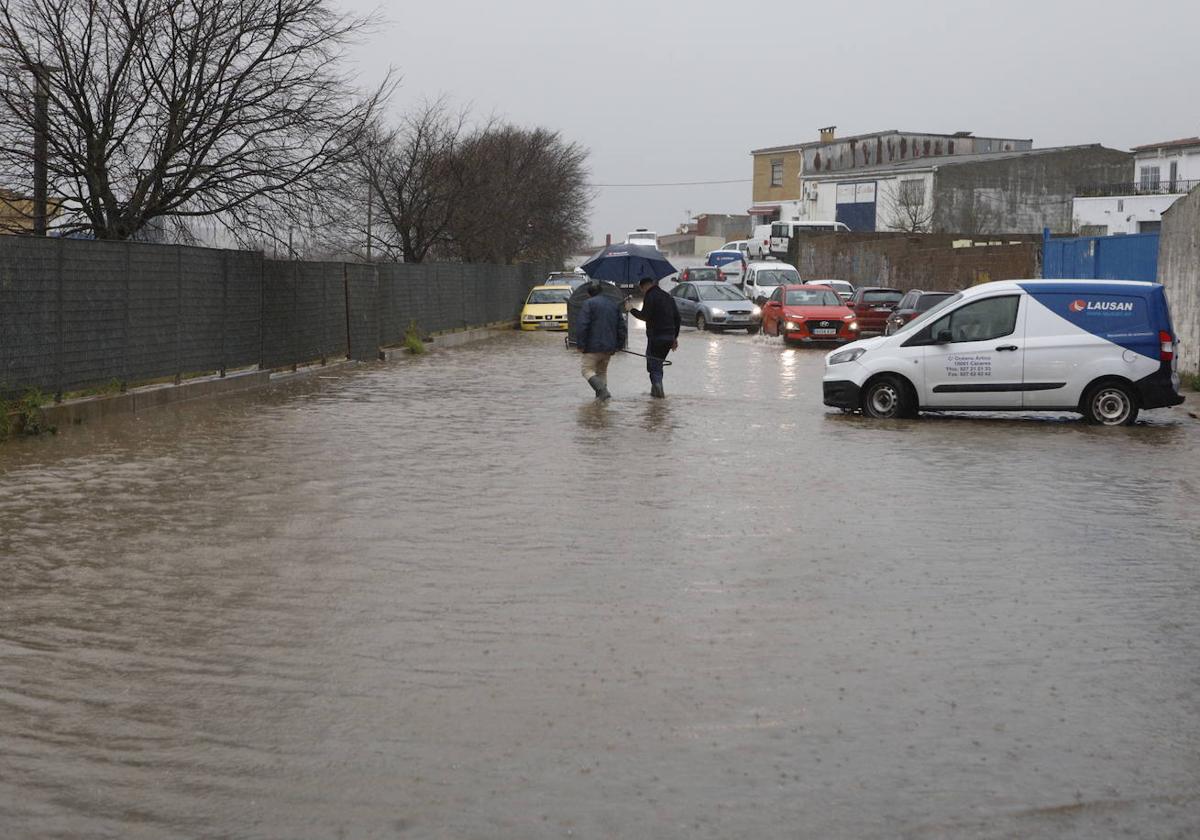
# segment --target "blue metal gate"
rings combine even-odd
[[[1157,277],[1157,265],[1159,233],[1149,233],[1112,236],[1051,239],[1048,230],[1044,230],[1042,276],[1051,279],[1114,279],[1156,281]]]

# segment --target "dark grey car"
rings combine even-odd
[[[724,282],[710,282],[699,281],[679,283],[671,292],[684,324],[694,325],[698,330],[746,329],[749,334],[757,334],[761,326],[761,308],[745,297],[739,289]]]

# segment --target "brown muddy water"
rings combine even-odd
[[[0,448],[0,833],[2,838],[1188,838],[1200,836],[1200,427],[1183,409],[1150,412],[1139,427],[1102,431],[1065,418],[937,417],[886,425],[831,413],[820,405],[821,353],[782,349],[775,338],[685,333],[666,381],[668,400],[651,401],[639,359],[619,357],[611,374],[614,403],[598,408],[558,336],[515,333],[443,354],[281,383],[264,392],[126,418]]]

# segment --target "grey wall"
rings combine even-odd
[[[424,334],[514,319],[528,290],[542,274],[533,266],[445,265],[370,265],[267,260],[259,253],[122,242],[103,242],[0,236],[0,396],[35,388],[56,394],[107,385],[114,380],[131,383],[254,366],[276,368],[335,358],[375,359],[380,347],[399,343],[413,321]]]
[[[873,136],[848,138],[821,144],[813,144],[803,150],[803,175],[813,175],[819,172],[847,172],[859,168],[867,168],[903,161],[971,154],[1031,149],[1033,140],[1025,139],[969,137],[955,137],[942,134],[904,133],[883,132]]]
[[[1127,180],[1133,158],[1129,153],[1097,146],[940,167],[934,175],[934,232],[960,232],[972,234],[1016,233],[1039,233],[1047,226],[1053,233],[1068,234],[1072,232],[1072,200],[1083,187]]]
[[[1180,342],[1178,367],[1181,372],[1200,374],[1200,188],[1195,188],[1164,213],[1159,245],[1158,279],[1166,288],[1174,326]]]

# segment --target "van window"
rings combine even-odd
[[[777,223],[771,226],[771,236],[774,238],[785,238],[789,236],[789,226],[785,224]]]
[[[1020,296],[1012,295],[986,299],[967,304],[935,322],[931,329],[931,334],[935,339],[944,330],[950,330],[952,342],[986,341],[1010,335],[1014,332]]]

